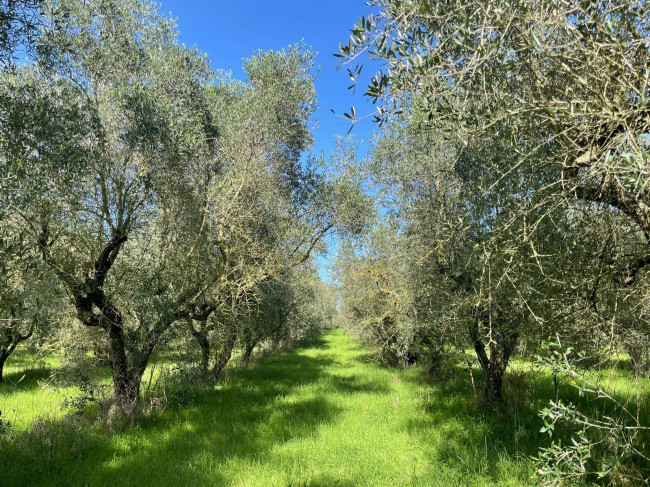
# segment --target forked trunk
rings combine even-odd
[[[64,271],[63,267],[56,262],[50,251],[55,239],[51,239],[50,228],[43,222],[38,242],[43,259],[56,273],[71,293],[79,320],[86,326],[101,328],[108,335],[110,361],[114,390],[114,400],[123,407],[129,407],[140,402],[140,384],[150,356],[160,336],[168,326],[172,324],[176,317],[171,317],[155,332],[150,332],[145,343],[133,344],[138,351],[133,355],[131,365],[127,356],[126,339],[124,333],[124,325],[122,313],[113,301],[104,293],[104,284],[114,263],[127,239],[128,225],[120,226],[114,230],[112,235],[94,261],[94,275],[89,275],[82,281]],[[100,310],[100,314],[95,313],[96,308]]]
[[[126,407],[131,407],[140,403],[140,390],[141,382],[151,355],[155,347],[156,341],[153,340],[145,345],[139,353],[132,355],[131,365],[127,356],[124,335],[121,328],[112,323],[109,327],[109,334],[111,349],[111,359],[112,375],[114,387],[114,398],[116,402]]]
[[[134,359],[132,365],[125,376],[120,375],[117,379],[115,374],[113,374],[114,382],[114,398],[116,402],[128,408],[132,407],[139,404],[141,399],[140,394],[141,383],[147,366],[149,357],[151,353],[146,351]]]
[[[492,323],[492,335],[488,345],[490,353],[488,357],[480,330],[481,325],[486,326],[490,326],[489,322],[476,322],[469,326],[469,334],[485,379],[484,397],[487,402],[499,404],[503,401],[503,378],[511,355],[516,345],[518,337],[514,331],[508,329],[506,323],[501,321]]]

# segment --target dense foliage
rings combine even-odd
[[[73,382],[81,394],[65,403],[82,414],[92,402],[115,418],[143,411],[143,398],[155,404],[152,382],[168,373],[180,398],[191,384],[214,385],[237,354],[241,365],[248,366],[259,348],[278,351],[318,339],[322,329],[343,325],[371,350],[372,358],[389,367],[423,366],[436,382],[458,386],[460,373],[468,375],[476,411],[515,412],[515,438],[520,404],[544,396],[535,433],[549,438],[535,453],[538,481],[557,486],[594,482],[608,486],[650,482],[650,409],[647,396],[650,361],[650,5],[642,0],[596,1],[552,0],[373,0],[337,56],[376,107],[377,132],[365,158],[358,157],[355,142],[341,139],[330,158],[310,156],[316,101],[314,52],[302,44],[255,53],[243,63],[244,80],[213,68],[206,54],[180,43],[176,25],[150,0],[13,0],[0,4],[0,377],[19,347],[52,351],[65,362],[52,380],[63,388]],[[333,285],[322,280],[317,255],[338,243]],[[617,391],[603,373],[628,365],[627,378],[635,383],[636,393]],[[524,362],[542,373],[553,391],[541,392],[538,377],[508,371]],[[562,380],[576,388],[582,403],[560,394]],[[9,436],[11,425],[0,416],[0,442]],[[527,398],[514,398],[516,379],[525,384]],[[109,385],[94,378],[103,367],[110,368]],[[155,371],[160,356],[176,365]],[[364,65],[376,66],[376,73],[365,79]],[[353,123],[362,118],[353,108],[347,116]]]
[[[592,415],[563,404],[557,394],[544,412],[554,444],[540,455],[540,475],[550,483],[600,479],[604,482],[635,482],[648,477],[647,423],[640,419],[643,398],[617,399],[605,384],[584,380],[585,371],[598,370],[619,353],[628,353],[638,378],[647,377],[649,265],[648,188],[649,10],[646,2],[501,1],[489,2],[371,1],[376,12],[360,20],[339,55],[356,84],[364,79],[361,60],[369,56],[379,68],[367,81],[366,95],[378,105],[374,117],[383,128],[364,171],[390,224],[378,223],[375,231],[341,256],[342,283],[348,320],[362,323],[360,336],[377,346],[379,356],[390,363],[424,361],[435,373],[443,363],[467,363],[467,350],[472,350],[484,377],[485,400],[496,404],[503,402],[503,378],[514,355],[535,359],[572,379],[586,393],[609,400],[608,410]],[[575,429],[554,429],[553,424],[564,421]],[[604,431],[617,440],[604,441]]]
[[[321,250],[321,240],[347,218],[337,210],[336,188],[346,184],[341,177],[328,179],[312,162],[301,163],[301,154],[311,146],[310,118],[315,108],[313,53],[299,45],[280,51],[259,52],[245,62],[246,81],[237,81],[212,69],[206,56],[178,43],[174,21],[158,14],[154,3],[129,0],[117,2],[65,0],[39,3],[39,26],[29,24],[29,39],[16,16],[14,34],[33,47],[34,60],[2,70],[2,252],[2,352],[0,366],[22,340],[47,331],[77,342],[87,334],[75,325],[60,334],[64,309],[73,308],[78,323],[93,331],[92,347],[97,356],[106,354],[111,367],[115,405],[129,409],[140,400],[140,383],[153,351],[183,329],[200,344],[202,372],[218,375],[228,362],[235,344],[242,343],[248,357],[259,342],[305,339],[332,320],[315,308],[329,292],[310,263],[311,253]],[[36,5],[15,5],[21,12]]]

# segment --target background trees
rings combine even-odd
[[[523,192],[519,182],[505,179],[498,183],[498,188],[486,194],[473,189],[487,179],[479,164],[490,153],[474,153],[455,145],[439,137],[416,130],[412,127],[402,128],[395,126],[378,141],[367,167],[394,223],[379,229],[368,243],[365,257],[367,269],[347,273],[343,285],[349,299],[356,295],[366,308],[363,312],[359,305],[350,303],[351,317],[372,315],[369,334],[378,333],[385,344],[403,342],[401,355],[406,362],[426,361],[434,373],[451,352],[445,344],[473,347],[486,379],[486,397],[491,400],[500,401],[502,377],[526,323],[523,295],[506,276],[521,272],[522,263],[517,260],[526,258],[517,245],[494,232],[513,215],[503,197],[510,185]],[[357,276],[366,272],[367,282],[351,280],[355,272]],[[500,148],[492,147],[494,157],[498,157]],[[366,289],[371,295],[359,295],[359,289]],[[343,260],[356,260],[353,253]],[[379,307],[372,313],[368,308]]]
[[[467,244],[479,244],[486,252],[478,267],[484,269],[486,256],[508,263],[500,269],[497,282],[516,277],[518,294],[524,282],[546,296],[536,300],[536,292],[519,294],[528,309],[525,313],[547,323],[555,319],[542,313],[551,294],[563,294],[567,301],[554,310],[569,321],[611,322],[614,307],[619,314],[630,312],[614,296],[628,295],[628,305],[646,288],[641,281],[648,243],[643,219],[647,152],[646,148],[647,52],[644,27],[648,13],[645,3],[626,2],[625,7],[611,3],[584,4],[552,1],[510,4],[403,2],[378,2],[379,13],[361,20],[340,52],[350,60],[368,49],[381,63],[381,70],[370,81],[366,95],[382,103],[376,119],[436,134],[448,141],[447,172],[453,172],[466,191],[459,200],[458,215],[468,224]],[[416,184],[426,185],[427,173],[416,174]],[[582,300],[565,291],[582,287]],[[440,168],[440,163],[428,161],[430,167]],[[607,238],[597,227],[607,227]],[[409,140],[426,139],[421,133]],[[635,324],[644,329],[643,319]],[[350,70],[355,77],[361,70]]]

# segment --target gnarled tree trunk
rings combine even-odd
[[[105,293],[104,283],[127,237],[125,233],[117,229],[94,261],[94,273],[89,274],[82,280],[67,272],[55,261],[50,252],[52,242],[48,227],[44,225],[39,239],[39,243],[44,261],[50,265],[60,278],[72,295],[78,318],[85,326],[101,328],[108,337],[110,361],[114,391],[113,396],[116,403],[125,408],[130,408],[140,403],[140,385],[150,357],[164,331],[182,316],[178,313],[165,317],[164,321],[157,323],[153,331],[148,332],[140,343],[127,343],[127,338],[124,333],[124,323],[122,313],[112,298]],[[128,349],[134,349],[129,358]]]
[[[202,375],[207,375],[209,370],[210,348],[210,344],[206,334],[204,334],[196,329],[193,324],[191,318],[188,323],[190,330],[193,336],[196,340],[200,348],[201,352],[201,360],[200,365]]]
[[[427,371],[430,376],[435,377],[440,373],[445,351],[445,346],[444,342],[440,336],[436,334],[432,335],[423,332],[419,337],[420,341],[426,346],[429,352],[428,354],[429,362]]]
[[[503,402],[503,378],[510,358],[517,344],[518,336],[513,327],[509,327],[506,319],[502,316],[496,317],[491,324],[488,318],[482,315],[481,319],[475,320],[469,327],[469,335],[483,373],[485,380],[484,398],[489,402],[497,404]],[[489,339],[487,345],[489,352],[488,356],[481,331],[482,327],[490,330]]]
[[[246,343],[244,351],[242,357],[242,365],[246,367],[248,367],[250,363],[251,358],[253,351],[257,344],[257,340],[255,339],[251,339]]]
[[[122,329],[113,322],[108,327],[110,347],[111,366],[114,389],[113,395],[115,402],[127,408],[130,408],[140,403],[140,390],[141,382],[150,358],[157,344],[159,335],[155,334],[138,348],[137,352],[133,352],[129,355],[126,351],[127,347]]]
[[[216,351],[216,358],[212,373],[215,378],[219,376],[222,371],[228,363],[232,355],[232,351],[234,347],[236,336],[236,331],[232,328],[228,330],[227,335],[221,348],[221,349]]]

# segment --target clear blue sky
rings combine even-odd
[[[335,134],[345,135],[350,128],[350,123],[331,114],[330,108],[341,114],[354,105],[358,114],[370,112],[373,108],[361,97],[361,88],[354,97],[347,87],[351,84],[345,69],[335,70],[339,60],[332,55],[338,50],[338,44],[347,42],[349,30],[360,17],[370,12],[363,0],[331,0],[325,3],[293,0],[268,1],[254,0],[241,1],[221,0],[161,0],[161,13],[170,13],[177,20],[182,42],[191,46],[195,45],[210,57],[213,67],[220,69],[231,69],[235,77],[242,79],[241,61],[259,49],[279,49],[302,40],[318,53],[316,61],[321,68],[316,83],[319,109],[315,117],[318,121],[318,128],[314,131],[315,140],[314,153],[327,152],[332,148]],[[370,119],[357,123],[352,132],[359,141],[368,139],[374,127]]]
[[[215,69],[231,69],[236,78],[243,79],[242,60],[259,49],[278,49],[302,41],[318,53],[316,62],[320,69],[316,84],[319,108],[315,116],[319,127],[314,131],[315,143],[312,153],[328,155],[333,146],[336,134],[345,135],[350,129],[350,122],[334,115],[330,109],[339,114],[349,111],[350,106],[354,105],[358,116],[372,112],[373,106],[362,97],[362,85],[354,96],[347,88],[351,83],[345,69],[336,70],[339,60],[332,55],[338,51],[338,44],[347,42],[349,30],[361,16],[367,15],[370,11],[363,0],[331,0],[325,3],[293,0],[268,1],[254,0],[243,1],[219,0],[162,0],[160,13],[170,13],[177,21],[182,42],[191,46],[196,46],[208,55]],[[361,144],[360,155],[367,149],[367,141],[375,127],[370,118],[355,124],[352,133]],[[317,259],[320,276],[329,281],[331,257]],[[331,237],[327,243],[333,252],[338,241]]]

